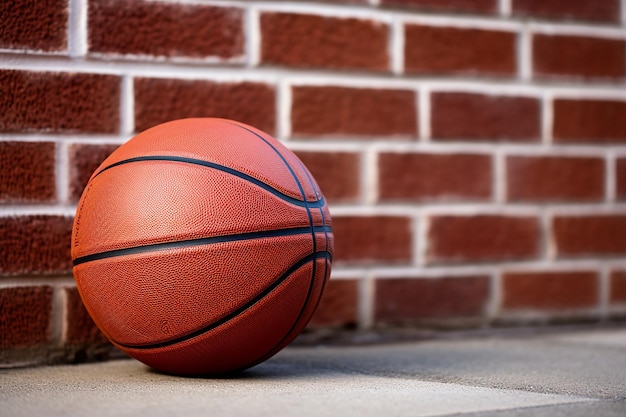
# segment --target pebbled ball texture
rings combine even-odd
[[[71,243],[74,275],[81,298],[98,327],[119,348],[153,368],[173,374],[220,374],[245,369],[267,359],[279,351],[298,335],[312,316],[330,274],[333,246],[331,219],[326,203],[313,177],[296,156],[274,138],[252,127],[226,119],[201,118],[172,121],[146,130],[113,152],[92,175],[79,202],[75,218]]]

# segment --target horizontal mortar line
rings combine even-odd
[[[133,135],[131,134],[115,135],[108,135],[94,134],[91,137],[89,133],[79,133],[69,132],[65,134],[61,133],[52,133],[38,132],[36,133],[0,133],[0,141],[38,142],[74,143],[81,144],[92,144],[96,145],[105,144],[115,144],[119,145],[124,143],[130,139]]]
[[[539,98],[547,91],[557,95],[562,94],[589,96],[621,97],[626,100],[626,90],[618,90],[626,86],[626,82],[597,82],[582,84],[573,80],[534,80],[530,82],[513,77],[509,78],[494,77],[488,78],[464,78],[460,76],[438,77],[421,76],[414,74],[402,74],[402,78],[390,72],[378,74],[329,71],[322,69],[318,71],[283,68],[258,67],[254,68],[242,67],[221,68],[217,67],[208,68],[202,65],[184,66],[169,62],[158,65],[153,62],[140,62],[124,60],[114,61],[74,60],[20,55],[0,62],[0,68],[12,70],[24,70],[41,72],[62,71],[93,74],[190,80],[199,80],[229,83],[244,82],[254,82],[276,84],[282,81],[294,86],[305,85],[319,86],[323,85],[368,88],[399,88],[417,91],[423,87],[435,90],[464,90],[506,95],[515,94],[535,96]],[[0,61],[7,55],[0,54]]]
[[[524,216],[544,216],[547,210],[548,215],[584,215],[605,214],[626,215],[626,202],[611,204],[603,202],[583,205],[579,203],[564,204],[566,203],[540,205],[536,204],[506,203],[471,203],[465,202],[447,203],[421,202],[412,204],[407,203],[368,205],[342,205],[336,204],[328,206],[332,216],[404,216],[408,217],[421,216],[451,216],[496,215],[519,217]]]
[[[82,256],[73,260],[73,265],[75,266],[92,261],[136,254],[166,250],[185,248],[248,240],[302,235],[305,236],[321,233],[331,233],[333,229],[329,226],[316,226],[308,227],[291,228],[233,234],[166,242],[143,245],[106,251]]]
[[[76,204],[61,204],[47,203],[35,204],[37,203],[27,204],[21,202],[14,205],[6,206],[0,206],[0,217],[28,216],[43,215],[74,217],[76,210]]]
[[[547,21],[543,19],[530,19],[526,16],[503,16],[499,14],[487,15],[482,14],[468,15],[460,15],[446,11],[430,12],[425,12],[418,9],[399,9],[377,7],[369,4],[305,4],[277,2],[256,2],[252,5],[246,2],[205,1],[201,4],[210,4],[220,6],[233,6],[245,8],[254,6],[260,12],[276,12],[319,15],[327,17],[348,18],[358,18],[378,21],[382,23],[390,23],[395,19],[399,19],[409,22],[453,26],[464,26],[491,29],[497,29],[514,30],[525,25],[531,25],[548,30],[580,33],[612,34],[619,34],[621,28],[619,24],[588,23],[579,23],[552,21]],[[196,0],[185,0],[189,2],[196,3]]]
[[[517,144],[512,142],[502,143],[487,143],[483,141],[475,143],[467,142],[452,142],[433,140],[426,142],[413,141],[409,142],[391,141],[373,141],[369,144],[364,140],[359,142],[361,149],[367,148],[380,153],[404,153],[419,152],[437,154],[468,153],[490,155],[495,155],[496,152],[506,154],[532,156],[606,156],[616,152],[626,152],[626,144],[619,146],[552,144],[538,142],[523,144]]]
[[[547,155],[562,156],[601,156],[605,155],[626,156],[626,143],[602,144],[554,143],[534,142],[522,143],[479,140],[453,141],[432,139],[426,142],[415,139],[399,139],[385,136],[343,138],[338,136],[326,137],[297,137],[282,141],[288,148],[297,151],[335,152],[339,151],[352,152],[362,152],[369,149],[375,152],[418,152],[447,154],[448,153],[465,153],[494,154],[494,152],[517,153],[542,156]],[[120,145],[132,138],[135,134],[125,134],[118,136],[113,136],[84,133],[52,133],[38,132],[36,133],[0,133],[0,141],[13,142],[51,142],[73,144],[96,145]]]
[[[460,262],[443,264],[443,263],[430,264],[422,266],[408,265],[390,265],[382,266],[375,264],[368,267],[362,267],[337,264],[333,265],[332,275],[337,274],[343,279],[356,278],[369,274],[382,278],[395,278],[405,276],[417,276],[425,278],[438,278],[452,276],[464,276],[480,274],[489,275],[507,272],[554,272],[587,271],[601,273],[603,268],[608,267],[612,269],[626,269],[626,261],[618,258],[609,259],[587,258],[586,259],[526,260],[514,261],[516,260],[499,261],[495,260],[482,262]]]
[[[18,287],[41,286],[45,285],[47,286],[65,288],[71,288],[75,287],[75,282],[70,271],[65,275],[59,275],[31,276],[9,276],[0,278],[0,288],[13,288]]]

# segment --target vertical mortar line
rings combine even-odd
[[[284,141],[289,139],[291,135],[291,117],[292,95],[292,86],[286,79],[279,79],[276,86],[277,89],[276,94],[276,110],[275,110],[277,118],[277,131],[278,139]]]
[[[532,74],[532,64],[531,41],[531,35],[527,24],[523,24],[518,35],[517,51],[518,71],[518,76],[521,81],[530,81]]]
[[[605,199],[606,203],[610,204],[615,202],[617,198],[617,183],[616,179],[617,175],[617,166],[616,155],[610,149],[606,151],[605,160]]]
[[[362,195],[362,200],[365,205],[375,205],[379,198],[379,171],[378,167],[379,159],[379,150],[372,146],[366,146],[361,159],[360,184]]]
[[[554,99],[552,91],[545,91],[542,95],[540,102],[541,110],[540,118],[541,116],[541,142],[545,145],[550,145],[553,140],[552,133],[553,129],[554,113],[553,109],[554,103]]]
[[[369,271],[360,280],[359,290],[358,323],[359,328],[365,330],[373,328],[374,324],[375,292],[375,278],[373,272]]]
[[[621,22],[622,26],[626,26],[626,0],[621,0],[621,5],[620,3],[621,9]]]
[[[506,153],[499,147],[492,156],[493,160],[492,164],[493,168],[492,189],[493,199],[496,204],[505,204],[507,199],[507,190]]]
[[[52,285],[52,305],[50,321],[50,337],[52,345],[56,347],[62,347],[64,343],[67,330],[67,307],[66,309],[67,299],[64,287],[56,285]]]
[[[543,208],[545,209],[541,209],[540,217],[541,235],[543,248],[541,248],[543,253],[544,259],[550,262],[554,262],[557,260],[558,250],[555,239],[553,229],[554,217],[554,213],[550,212],[550,210]]]
[[[610,268],[606,265],[602,265],[598,273],[598,284],[599,304],[598,308],[600,317],[603,321],[604,320],[608,319],[610,315]]]
[[[88,45],[87,18],[87,0],[69,0],[68,9],[69,13],[68,24],[68,50],[70,57],[74,58],[86,56]]]
[[[500,15],[504,17],[508,17],[510,16],[512,11],[511,4],[511,0],[499,0],[499,11]]]
[[[128,135],[133,133],[135,129],[134,94],[134,78],[130,75],[127,74],[122,76],[121,80],[120,99],[120,133],[123,135]]]
[[[246,62],[248,67],[255,67],[259,65],[260,61],[260,45],[261,41],[260,20],[260,14],[256,5],[248,5],[245,14],[245,21],[244,25],[246,33],[245,34],[245,53],[247,54],[247,58]]]
[[[404,51],[405,45],[404,26],[404,22],[397,17],[395,15],[390,23],[390,32],[388,48],[391,61],[391,70],[393,74],[399,75],[404,72]]]
[[[69,169],[68,146],[64,141],[55,141],[55,180],[57,204],[62,205],[67,204],[68,200],[69,176]]]
[[[416,91],[416,98],[417,104],[419,137],[422,142],[430,142],[431,136],[431,95],[432,93],[430,87],[423,86]]]
[[[418,215],[416,220],[414,220],[416,224],[416,228],[413,243],[415,245],[414,250],[414,254],[416,251],[416,264],[420,267],[426,267],[427,265],[428,237],[429,221],[427,213],[421,211]]]
[[[489,324],[493,324],[501,316],[502,306],[502,281],[503,272],[501,266],[493,270],[489,276],[490,282],[490,298],[487,307],[486,313]]]

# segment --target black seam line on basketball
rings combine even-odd
[[[256,239],[301,235],[307,235],[311,232],[309,227],[301,227],[297,228],[291,228],[243,233],[217,236],[151,244],[107,251],[92,254],[80,257],[73,260],[73,266],[97,260],[149,252],[171,249],[176,249],[197,246],[204,246],[213,244]],[[315,226],[316,233],[325,233],[331,226]]]
[[[317,242],[313,219],[311,211],[311,207],[307,204],[307,200],[304,188],[294,170],[283,155],[265,138],[253,131],[243,126],[236,125],[252,134],[256,136],[264,142],[277,154],[288,169],[293,177],[301,193],[307,213],[311,230],[311,234],[313,247],[313,252],[317,253]],[[309,281],[309,287],[302,307],[296,319],[289,330],[279,342],[262,357],[276,349],[290,334],[300,321],[308,306],[315,282],[315,279],[317,275],[317,264],[315,261],[312,266],[311,277]]]
[[[214,169],[230,174],[252,183],[260,187],[283,200],[296,206],[305,207],[307,203],[313,207],[322,207],[325,203],[323,199],[307,202],[299,200],[284,193],[258,179],[235,169],[226,166],[211,162],[193,158],[173,156],[165,156],[155,155],[153,156],[145,156],[135,157],[116,162],[104,168],[93,177],[95,178],[106,171],[117,166],[131,163],[147,161],[166,161],[192,164]]]
[[[308,255],[295,263],[277,279],[261,292],[248,302],[237,309],[216,321],[191,332],[185,335],[176,338],[161,342],[148,344],[126,344],[115,341],[116,344],[125,348],[140,350],[146,350],[159,348],[169,346],[192,339],[208,332],[224,324],[240,315],[259,302],[277,288],[293,273],[311,261],[314,265],[317,259],[331,259],[332,255],[327,252],[316,252]]]

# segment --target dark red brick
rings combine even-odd
[[[309,327],[353,327],[357,324],[358,318],[358,281],[354,279],[331,279],[326,286],[318,307],[309,324]]]
[[[576,36],[533,34],[532,58],[534,74],[539,77],[546,76],[565,76],[591,78],[597,77],[616,78],[623,78],[626,74],[626,44],[624,40]]]
[[[375,322],[380,323],[416,322],[425,319],[442,318],[463,318],[484,316],[490,293],[488,276],[464,276],[462,277],[448,277],[426,278],[421,277],[382,279],[376,279],[375,302]]]
[[[265,12],[261,16],[261,63],[265,64],[304,68],[318,68],[381,71],[389,70],[388,44],[389,28],[387,24],[371,20],[351,18],[339,18],[302,14]]]
[[[162,2],[149,2],[133,0],[90,0],[88,9],[89,51],[103,53],[163,56],[168,57],[186,57],[199,58],[213,56],[228,58],[242,55],[244,38],[243,29],[243,12],[240,8],[219,7],[197,4],[170,4]]]
[[[52,302],[52,288],[48,286],[34,286],[30,287],[10,287],[0,289],[0,349],[9,349],[39,346],[48,342],[50,338],[50,329]]]
[[[415,137],[417,133],[417,109],[415,92],[406,90],[370,89],[326,86],[295,86],[293,90],[293,97],[291,117],[293,136],[356,136],[367,137],[394,136]]]
[[[560,99],[554,99],[554,111],[553,134],[555,142],[626,142],[626,101],[600,100]]]
[[[437,154],[415,153],[395,153],[389,152],[379,154],[378,171],[379,200],[383,201],[396,200],[412,200],[417,201],[438,199],[443,200],[485,200],[490,198],[492,193],[492,158],[486,155],[470,154]]]
[[[119,146],[117,145],[85,144],[72,144],[69,149],[69,175],[70,179],[69,188],[69,198],[73,203],[78,201],[91,175],[107,157],[111,153]]]
[[[513,0],[512,5],[512,12],[514,16],[527,16],[551,19],[575,20],[601,22],[609,22],[618,23],[620,20],[620,0],[614,0],[590,1],[588,0]]]
[[[353,152],[337,152],[295,151],[296,154],[312,173],[326,199],[331,202],[354,202],[358,200],[360,196],[360,158],[358,154]]]
[[[335,262],[349,262],[370,263],[374,262],[385,263],[406,263],[411,260],[412,252],[412,232],[411,219],[399,216],[333,216],[333,231],[335,238]]]
[[[618,256],[626,254],[626,215],[610,214],[600,214],[596,215],[574,216],[558,216],[553,219],[554,238],[558,256],[562,257],[585,256]]]
[[[95,324],[88,313],[83,304],[79,294],[76,288],[65,288],[66,300],[66,326],[65,343],[74,346],[87,346],[99,344],[106,344],[107,340]]]
[[[426,10],[449,12],[485,13],[488,14],[492,14],[497,13],[498,7],[497,0],[381,0],[381,4],[385,6],[396,6]]]
[[[498,140],[521,141],[537,141],[540,135],[540,107],[539,100],[532,98],[485,95],[469,93],[440,92],[431,94],[431,123],[432,137],[437,140]]]
[[[0,202],[50,202],[56,200],[55,167],[55,144],[50,142],[0,142]]]
[[[5,0],[0,3],[0,48],[15,49],[26,49],[48,51],[62,51],[67,50],[68,10],[68,0],[40,0],[27,2],[18,0]]]
[[[40,72],[5,70],[0,70],[0,132],[28,132],[32,131],[59,132],[117,133],[119,127],[120,78],[116,76],[95,74]]]
[[[524,217],[496,215],[477,215],[471,216],[442,215],[431,217],[428,233],[429,244],[427,257],[430,262],[476,262],[529,259],[534,258],[538,255],[540,233],[538,220],[533,217]]]
[[[571,157],[549,156],[538,157],[526,156],[511,156],[506,159],[507,200],[512,201],[537,201],[541,202],[556,201],[601,201],[604,197],[604,186],[605,166],[603,158],[589,157]]]
[[[626,271],[621,270],[617,271],[612,271],[610,281],[610,302],[613,304],[622,304],[626,303]]]
[[[136,78],[135,83],[135,126],[138,132],[170,120],[192,117],[222,117],[249,124],[271,134],[275,132],[275,92],[274,87],[270,85],[250,82],[230,83],[221,83],[199,80],[156,79],[152,78]]]
[[[618,158],[616,161],[616,192],[618,200],[626,200],[626,158]]]
[[[405,70],[410,73],[431,74],[441,75],[449,74],[515,75],[516,70],[516,34],[509,32],[449,27],[414,25],[406,25],[405,30]]]
[[[594,272],[578,271],[556,272],[510,272],[503,275],[502,283],[503,299],[502,304],[504,309],[509,310],[529,309],[550,310],[584,308],[597,307],[599,300],[598,275]]]
[[[29,215],[31,216],[7,217],[0,217],[0,264],[0,276],[6,276],[32,274],[59,274],[71,272],[70,248],[70,241],[73,218],[51,215]]]

